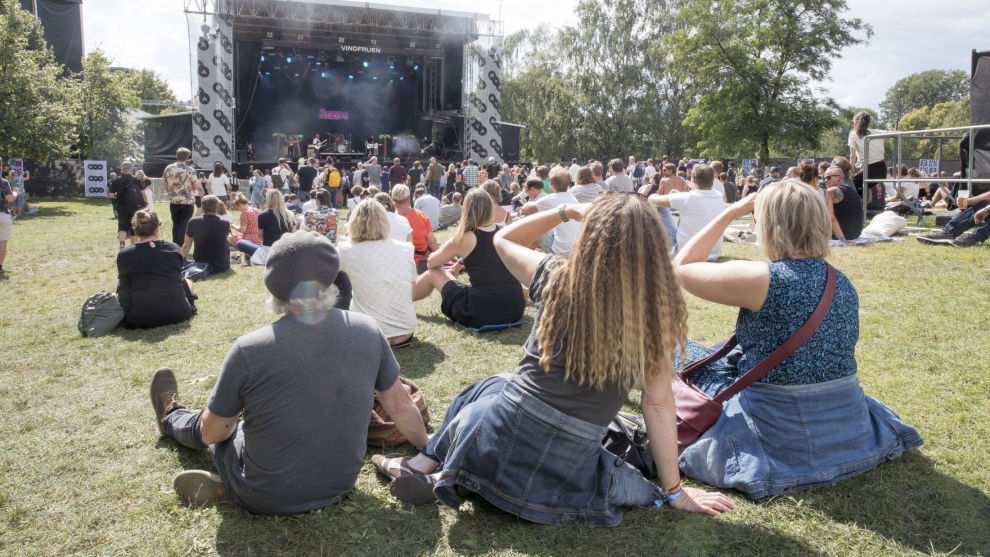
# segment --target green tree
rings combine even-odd
[[[169,85],[152,70],[148,69],[132,70],[126,74],[126,81],[128,85],[141,101],[172,103],[178,103],[178,99],[171,89]],[[188,111],[184,106],[159,106],[141,104],[142,110],[151,114],[164,114]]]
[[[9,156],[20,156],[39,160],[68,156],[74,139],[75,84],[72,80],[59,78],[64,68],[56,63],[51,50],[44,41],[39,20],[32,14],[22,9],[16,0],[0,0],[0,154],[5,159]]]
[[[686,122],[698,131],[702,153],[713,156],[758,154],[761,160],[768,161],[771,151],[811,151],[817,149],[823,131],[837,125],[834,102],[810,84],[827,78],[834,58],[847,46],[864,42],[872,33],[871,27],[858,18],[847,19],[839,15],[847,9],[845,0],[726,0],[715,2],[708,0],[684,0],[678,13],[679,29],[669,35],[665,43],[672,55],[670,67],[675,76],[688,83],[698,102],[689,110]]]
[[[958,127],[969,125],[969,97],[961,100],[939,103],[932,107],[924,106],[913,110],[903,115],[898,123],[898,129],[902,131]],[[930,139],[919,140],[903,139],[901,150],[903,158],[936,158],[938,154],[938,140]],[[958,146],[959,140],[943,140],[941,159],[955,160],[959,158]],[[961,132],[946,132],[938,135],[961,135]]]
[[[883,124],[889,127],[897,126],[903,116],[914,110],[925,107],[931,108],[940,103],[962,100],[968,96],[970,85],[969,75],[963,70],[930,70],[922,72],[915,73],[898,80],[886,93],[880,105]]]
[[[576,8],[581,25],[548,32],[538,30],[521,32],[506,38],[503,72],[503,119],[526,125],[521,134],[523,157],[550,160],[623,157],[630,154],[640,157],[682,153],[688,133],[682,122],[687,103],[686,90],[664,70],[670,58],[659,45],[663,35],[673,27],[670,15],[677,4],[675,0],[582,0]]]
[[[129,85],[127,75],[119,72],[111,72],[109,59],[98,48],[83,59],[80,92],[81,105],[77,126],[79,140],[77,146],[80,154],[88,158],[114,160],[137,156],[140,139],[138,128],[130,113],[139,108],[139,99]]]

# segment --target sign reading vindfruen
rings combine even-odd
[[[107,165],[106,161],[98,161],[86,160],[84,163],[84,191],[86,197],[105,197],[107,193]]]

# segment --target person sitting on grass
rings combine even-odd
[[[441,312],[450,319],[467,327],[475,328],[487,325],[515,323],[523,316],[525,301],[519,281],[515,280],[495,251],[492,241],[498,228],[493,223],[495,201],[482,188],[472,188],[466,195],[461,220],[452,237],[430,256],[427,262],[427,271],[420,276],[413,288],[412,297],[414,301],[426,298],[435,289],[441,293]],[[470,286],[457,280],[457,275],[463,267],[470,275]],[[457,257],[459,262],[448,270],[443,265]]]
[[[277,189],[269,189],[266,195],[266,210],[261,212],[258,216],[258,226],[262,239],[261,245],[242,239],[237,242],[237,249],[245,253],[248,258],[253,259],[252,263],[263,266],[269,250],[284,234],[296,231],[296,221],[292,213],[286,209],[282,193]]]
[[[231,225],[232,231],[228,239],[231,246],[236,247],[238,241],[243,240],[259,245],[262,243],[259,234],[258,219],[259,211],[251,205],[243,194],[239,193],[235,195],[234,208],[240,212],[240,227]]]
[[[561,167],[555,167],[549,174],[551,194],[527,202],[519,211],[525,215],[532,215],[542,211],[554,211],[564,204],[574,204],[578,202],[576,198],[568,192],[570,185],[570,176],[566,169]],[[545,252],[565,256],[569,254],[576,239],[580,225],[575,222],[562,222],[539,239],[539,245]],[[622,174],[622,178],[628,178]]]
[[[493,222],[496,226],[502,227],[512,222],[512,217],[511,212],[499,204],[502,199],[502,190],[498,181],[490,179],[480,183],[480,187],[492,197],[495,203]]]
[[[303,226],[305,230],[310,230],[315,231],[325,236],[330,241],[335,244],[337,239],[338,215],[338,211],[330,206],[332,195],[328,189],[319,188],[314,197],[316,203],[316,207],[308,210],[303,213]]]
[[[194,257],[194,262],[187,264],[184,270],[185,275],[193,280],[203,280],[214,274],[228,271],[230,267],[229,246],[227,240],[230,230],[230,223],[220,218],[217,214],[220,202],[216,196],[206,195],[202,201],[203,215],[190,219],[187,225],[185,240],[181,249],[182,257],[184,261],[195,244]]]
[[[676,234],[676,244],[671,243],[679,248],[684,245],[719,214],[724,206],[724,195],[713,190],[714,172],[710,166],[702,163],[694,165],[691,172],[691,190],[686,192],[674,192],[668,195],[653,195],[649,197],[649,201],[658,207],[675,209],[679,211],[679,221]],[[719,258],[721,246],[721,238],[712,248],[709,259],[713,261]]]
[[[426,271],[428,258],[430,254],[438,249],[439,245],[433,233],[433,228],[429,218],[423,211],[412,208],[411,205],[409,188],[403,184],[398,184],[393,187],[390,193],[397,215],[406,219],[411,228],[411,241],[415,249],[415,256],[417,264],[417,271],[421,273]]]
[[[678,509],[717,515],[735,507],[726,495],[681,486],[677,462],[676,418],[671,384],[675,347],[685,342],[687,311],[671,267],[662,226],[654,208],[641,196],[606,192],[590,204],[569,204],[522,219],[498,232],[495,241],[497,252],[516,280],[530,285],[530,295],[539,310],[515,373],[484,378],[455,397],[440,427],[417,456],[410,458],[375,455],[372,459],[379,472],[393,479],[389,491],[400,500],[414,505],[437,499],[456,509],[468,493],[475,493],[497,507],[529,521],[562,525],[616,525],[621,519],[623,506],[659,506],[666,502]],[[607,427],[634,387],[641,389],[650,449],[659,468],[659,487],[601,446]],[[569,258],[546,255],[528,247],[562,220],[585,222]],[[465,205],[466,218],[470,218],[471,192]]]
[[[787,179],[763,187],[760,192],[728,207],[681,248],[673,262],[678,281],[686,291],[705,300],[739,308],[734,334],[739,343],[723,356],[690,376],[690,382],[712,398],[788,341],[809,319],[824,294],[830,273],[835,272],[835,293],[820,325],[782,361],[770,369],[767,374],[726,402],[719,420],[680,455],[680,468],[690,477],[718,487],[738,489],[754,499],[789,491],[826,485],[866,471],[922,443],[916,431],[902,423],[893,411],[865,395],[858,382],[855,349],[859,333],[858,295],[849,278],[828,266],[830,218],[825,203],[815,189],[796,180]],[[766,261],[707,262],[710,252],[733,220],[753,212]],[[714,350],[689,341],[684,360],[695,360],[712,354]],[[842,174],[837,167],[826,172]]]
[[[440,226],[437,230],[444,230],[456,224],[460,220],[463,208],[461,203],[462,201],[462,195],[458,192],[454,192],[448,196],[444,196],[439,221]]]
[[[119,251],[116,260],[118,275],[117,298],[124,312],[124,324],[129,327],[150,328],[185,322],[196,312],[192,285],[182,274],[184,260],[180,247],[171,242],[161,240],[159,236],[161,222],[157,213],[138,209],[131,222],[137,241]]]
[[[861,235],[864,226],[862,204],[862,200],[853,186],[846,183],[843,171],[838,167],[832,167],[827,170],[825,175],[826,183],[825,198],[834,238],[844,243],[850,243]],[[805,162],[801,162],[803,174],[806,166],[812,170],[816,167]],[[820,191],[816,186],[812,186],[815,190]]]
[[[428,441],[422,417],[399,379],[399,367],[382,332],[372,318],[335,308],[338,253],[328,239],[315,232],[287,233],[272,249],[265,266],[264,283],[271,296],[268,307],[281,316],[277,321],[238,338],[227,355],[203,411],[190,412],[179,399],[175,374],[168,368],[159,369],[152,378],[150,394],[160,434],[192,449],[210,448],[218,474],[200,470],[183,471],[173,479],[176,492],[193,507],[231,502],[257,514],[290,514],[306,512],[339,502],[353,488],[364,462],[369,418],[375,393],[405,438],[418,448]]]
[[[417,278],[412,246],[409,242],[399,241],[389,237],[389,222],[384,208],[374,199],[365,199],[351,212],[348,222],[349,238],[342,240],[338,247],[341,271],[348,273],[354,288],[350,309],[372,317],[393,346],[409,342],[417,324],[417,317],[412,298],[412,286]]]

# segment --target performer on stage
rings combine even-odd
[[[321,137],[319,133],[316,133],[313,138],[311,142],[312,145],[320,146],[322,143],[320,137]]]
[[[377,155],[378,143],[375,142],[374,136],[368,136],[368,138],[365,142],[365,147],[367,157],[372,157]]]

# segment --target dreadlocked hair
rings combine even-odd
[[[641,196],[611,192],[600,195],[593,203],[585,216],[580,234],[568,259],[549,268],[538,335],[541,368],[548,370],[551,359],[562,362],[566,380],[600,390],[608,380],[629,389],[643,386],[647,378],[669,367],[664,362],[673,362],[676,346],[686,346],[687,310],[668,253],[668,240],[656,210]],[[561,344],[567,344],[562,354]]]

